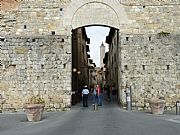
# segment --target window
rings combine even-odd
[[[52,35],[55,35],[55,31],[52,31]]]
[[[145,70],[145,65],[141,66],[143,67],[143,70]]]
[[[126,41],[129,41],[129,37],[126,37]]]

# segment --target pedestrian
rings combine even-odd
[[[103,99],[103,90],[100,90],[99,99],[99,104],[97,105],[102,106],[103,101],[102,103]]]
[[[88,97],[89,91],[87,87],[87,85],[85,85],[82,91],[83,103],[83,107],[88,107]]]
[[[100,86],[101,85],[97,85],[97,89],[98,101],[98,106],[102,106],[102,92]]]
[[[97,90],[96,86],[97,85],[95,85],[92,92],[93,98],[93,105],[96,104],[98,104],[98,98],[97,92],[96,88]]]

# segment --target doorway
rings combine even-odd
[[[101,44],[94,46],[95,43],[91,44],[92,39],[88,34],[89,27],[90,28],[94,28],[96,26],[85,26],[72,30],[72,94],[72,105],[73,105],[81,101],[81,94],[83,86],[86,85],[89,87],[90,92],[91,92],[95,85],[100,84],[102,90],[106,91],[107,86],[109,86],[111,90],[113,95],[118,95],[118,70],[119,64],[118,60],[120,55],[119,55],[118,51],[119,37],[119,33],[118,29],[110,27],[105,26],[101,26],[101,28],[105,29],[109,29],[108,30]],[[99,50],[99,53],[96,55],[99,55],[98,60],[99,58],[99,63],[95,62],[95,58],[94,60],[91,55],[92,55],[91,51],[96,51]],[[99,37],[98,34],[102,34],[102,30],[97,30],[96,28],[96,32],[94,32],[95,37],[94,38],[96,39]],[[100,27],[99,24],[98,27]]]

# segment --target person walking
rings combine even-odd
[[[94,86],[92,94],[93,96],[93,105],[96,104],[97,104],[98,97],[97,96],[96,86]]]
[[[97,88],[98,101],[98,106],[102,106],[102,94],[103,92],[101,90],[100,85],[98,85]]]
[[[86,85],[85,85],[82,91],[83,103],[83,107],[88,107],[88,97],[89,91]]]

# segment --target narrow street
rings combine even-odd
[[[44,114],[44,119],[40,122],[35,123],[27,122],[24,114],[0,114],[0,135],[60,135],[176,135],[180,134],[180,117],[175,115],[171,115],[167,114],[158,116],[159,115],[153,115],[149,113],[133,111],[129,112],[125,110],[120,109],[116,101],[107,102],[105,101],[102,107],[99,107],[98,111],[93,111],[93,107],[89,102],[89,107],[85,107],[83,108],[81,103],[77,104],[78,105],[73,106],[71,110],[66,112],[53,112]]]

